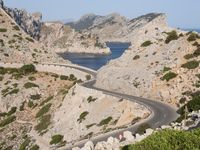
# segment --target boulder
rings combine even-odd
[[[83,150],[94,150],[94,145],[92,141],[88,141],[84,146],[82,149]]]

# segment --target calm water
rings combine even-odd
[[[189,31],[195,31],[199,33],[200,33],[200,29],[184,29],[182,30]]]
[[[86,67],[96,70],[97,70],[108,63],[111,59],[115,59],[121,56],[125,50],[129,48],[130,44],[128,43],[107,43],[107,46],[111,49],[112,53],[111,55],[101,55],[83,54],[65,53],[59,54],[65,59],[67,59],[71,61],[72,63],[80,65]]]

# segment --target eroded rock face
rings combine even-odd
[[[36,39],[39,39],[40,31],[42,23],[41,21],[42,17],[42,14],[38,12],[36,13],[31,14],[26,11],[27,10],[22,10],[15,8],[9,8],[5,6],[2,0],[0,2],[0,7],[10,15],[22,29],[26,32],[32,37]]]

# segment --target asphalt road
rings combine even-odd
[[[157,128],[163,125],[167,125],[171,122],[176,120],[178,117],[178,113],[177,115],[176,110],[169,105],[158,101],[140,97],[138,97],[117,92],[107,90],[95,87],[94,86],[94,85],[96,81],[96,75],[95,71],[86,70],[88,69],[86,68],[81,68],[74,66],[75,67],[69,66],[72,68],[80,70],[92,75],[94,78],[93,80],[86,82],[82,84],[81,85],[87,88],[89,88],[101,91],[106,94],[109,95],[125,99],[141,104],[145,106],[150,110],[152,114],[146,119],[141,122],[139,122],[125,129],[120,130],[111,132],[110,133],[106,133],[102,136],[99,136],[89,139],[95,143],[102,141],[106,141],[108,137],[112,136],[113,137],[120,137],[118,136],[124,132],[122,131],[131,131],[133,134],[141,124],[145,123],[151,126],[152,129]],[[75,147],[83,147],[86,141],[85,140],[79,142],[72,146]],[[65,66],[67,65],[62,65]]]

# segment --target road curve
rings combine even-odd
[[[96,72],[94,71],[89,70],[86,68],[79,68],[79,66],[71,66],[72,68],[80,70],[92,75],[94,78],[94,79],[89,81],[82,84],[81,85],[87,88],[94,89],[100,91],[101,91],[105,94],[121,98],[141,104],[145,106],[152,112],[151,116],[141,122],[136,123],[136,124],[129,127],[125,129],[109,133],[106,134],[102,136],[91,138],[93,139],[89,139],[95,143],[102,141],[106,141],[108,137],[112,136],[113,137],[117,137],[124,131],[131,131],[133,134],[141,124],[146,123],[150,125],[153,129],[157,128],[163,125],[167,125],[171,122],[176,120],[178,118],[178,114],[177,114],[175,109],[169,105],[161,102],[145,98],[129,95],[117,92],[107,90],[96,87],[94,85],[96,81]],[[86,141],[85,141],[77,143],[73,146],[83,147]]]
[[[129,127],[125,129],[120,130],[107,133],[101,136],[93,137],[91,140],[95,143],[102,141],[106,141],[108,137],[113,136],[111,137],[116,137],[124,131],[126,130],[130,131],[134,133],[137,129],[140,124],[145,123],[150,124],[151,128],[155,128],[159,127],[163,125],[167,125],[171,122],[175,120],[178,116],[175,109],[170,106],[170,105],[157,101],[152,100],[150,99],[139,97],[134,96],[108,90],[99,88],[94,86],[94,85],[96,81],[96,71],[89,69],[88,68],[76,65],[60,64],[40,64],[43,65],[50,65],[66,67],[76,69],[84,72],[93,76],[92,80],[82,83],[81,86],[83,86],[87,88],[93,89],[101,91],[105,94],[125,99],[141,104],[147,107],[152,113],[148,118]],[[67,148],[67,149],[71,149],[71,148],[76,146],[80,147],[84,146],[84,143],[88,140],[84,140],[77,143],[72,146]]]

